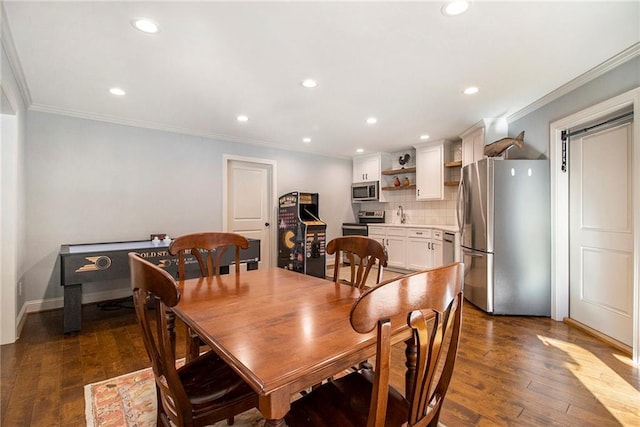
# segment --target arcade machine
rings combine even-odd
[[[305,274],[325,278],[325,266],[326,224],[319,219],[318,193],[313,193],[292,192],[279,197],[278,227],[278,267],[287,269]]]

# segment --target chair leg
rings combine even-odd
[[[165,314],[167,321],[167,328],[170,342],[174,358],[175,360],[176,348],[176,344],[175,321],[176,317],[172,310],[168,310]]]
[[[186,363],[198,357],[200,352],[200,337],[196,334],[192,332],[190,328],[187,328],[186,341]]]
[[[227,425],[231,426],[232,425],[234,424],[234,417],[232,416],[227,419]]]

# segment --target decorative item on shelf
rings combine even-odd
[[[524,131],[521,131],[516,138],[511,138],[509,137],[503,138],[485,146],[484,149],[484,154],[488,157],[497,157],[510,148],[515,145],[519,148],[523,148],[524,144],[523,140],[524,136]]]
[[[408,177],[404,177],[403,184],[406,187],[410,186],[410,181]]]
[[[394,185],[395,187],[399,187],[401,184],[401,183],[398,177],[396,176],[394,179]]]
[[[407,153],[402,156],[400,156],[398,161],[401,166],[401,169],[404,169],[405,165],[409,162],[411,158],[410,154]]]

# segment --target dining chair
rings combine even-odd
[[[378,265],[377,271],[376,284],[381,281],[384,269],[387,265],[387,256],[386,251],[382,245],[377,240],[362,236],[344,236],[332,239],[327,245],[326,249],[326,253],[330,255],[335,253],[333,281],[336,282],[346,283],[354,287],[361,289],[365,288],[367,279],[373,266]],[[350,264],[350,280],[340,279],[340,266],[345,255]]]
[[[167,328],[167,318],[164,312],[179,303],[180,293],[172,276],[164,270],[143,259],[136,253],[129,253],[129,259],[134,305],[146,351],[150,359],[155,379],[157,395],[157,424],[164,426],[206,426],[227,418],[227,424],[232,424],[235,415],[257,406],[258,402],[258,395],[213,351],[207,352],[176,369],[176,360]]]
[[[219,276],[222,256],[228,248],[232,248],[235,252],[235,271],[238,275],[240,271],[240,250],[249,248],[249,242],[245,237],[235,233],[227,232],[201,232],[176,237],[169,246],[169,254],[178,256],[178,279],[183,280],[187,278],[185,273],[187,261],[187,255],[191,254],[198,264],[201,277]],[[186,359],[190,360],[198,356],[204,343],[196,333],[187,327],[186,342]],[[175,346],[175,334],[171,332],[175,320],[170,312],[169,330]]]
[[[326,249],[327,255],[335,254],[333,281],[336,283],[343,283],[359,289],[364,290],[371,286],[366,285],[370,271],[377,263],[377,273],[375,282],[376,286],[381,280],[383,276],[383,271],[387,264],[387,252],[383,245],[375,239],[356,235],[352,236],[345,236],[332,239],[327,245]],[[345,256],[350,263],[350,280],[340,279],[341,264]],[[352,367],[356,370],[364,368],[372,369],[368,361],[363,361],[357,366]]]
[[[201,273],[201,277],[220,275],[220,271],[222,256],[228,248],[234,248],[235,252],[235,272],[240,273],[240,250],[249,248],[249,241],[243,236],[236,233],[228,232],[202,232],[179,236],[172,241],[169,247],[169,253],[174,256],[178,255],[178,279],[186,279],[185,272],[185,255],[190,254],[196,259]]]
[[[352,306],[350,320],[353,330],[362,334],[377,330],[375,370],[365,369],[325,383],[294,402],[284,419],[289,427],[317,427],[321,426],[362,427],[437,426],[442,406],[453,372],[460,334],[463,299],[462,288],[464,267],[462,263],[454,263],[446,266],[414,273],[382,283],[364,293]],[[415,356],[415,375],[408,375],[406,397],[389,384],[391,360],[391,318],[407,313],[407,325],[412,329],[412,343],[417,349]]]

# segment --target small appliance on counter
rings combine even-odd
[[[281,196],[279,200],[278,225],[278,267],[287,269],[305,274],[325,278],[325,268],[326,224],[319,217],[318,193],[291,192]]]

